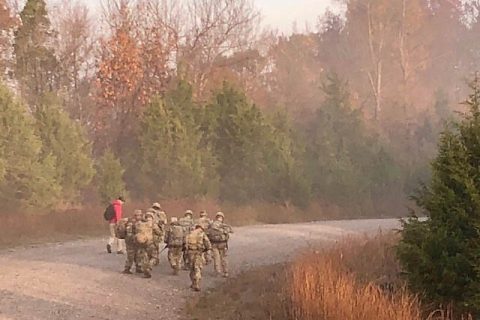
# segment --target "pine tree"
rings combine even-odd
[[[200,141],[201,137],[198,126],[195,122],[196,105],[193,104],[191,86],[181,81],[176,88],[168,93],[164,98],[157,97],[149,104],[142,118],[138,140],[139,149],[136,155],[137,161],[133,168],[139,168],[135,178],[142,194],[153,200],[166,196],[175,197],[185,197],[205,194],[214,189],[215,179],[212,175],[214,160],[208,153],[208,149],[200,149]]]
[[[55,178],[55,157],[50,155],[45,156],[41,155],[42,144],[40,139],[35,135],[33,119],[26,112],[26,108],[14,99],[13,95],[4,87],[0,85],[0,166],[3,179],[0,180],[0,201],[10,209],[28,209],[32,208],[39,209],[52,206],[57,202],[60,192],[60,187]]]
[[[125,196],[126,190],[125,181],[124,183],[123,176],[125,171],[121,163],[110,150],[107,150],[98,161],[96,168],[97,175],[95,180],[101,201],[106,204],[120,196]]]
[[[48,16],[45,0],[28,0],[20,14],[22,24],[15,33],[15,42],[14,46],[16,61],[16,76],[19,81],[22,95],[31,106],[34,106],[37,98],[48,92],[54,91],[56,87],[58,63],[53,51],[52,44],[53,34]]]
[[[410,286],[418,292],[424,293],[426,300],[444,304],[452,303],[459,309],[473,311],[476,315],[480,314],[480,255],[480,234],[478,229],[480,225],[480,85],[478,77],[472,83],[472,92],[466,102],[469,110],[461,119],[449,125],[441,135],[437,155],[432,165],[432,177],[429,185],[424,185],[414,197],[422,213],[428,215],[428,220],[422,221],[415,217],[404,221],[401,241],[398,247],[398,255],[406,272]]]
[[[330,75],[322,87],[325,94],[325,99],[307,127],[307,174],[312,177],[312,187],[314,193],[338,204],[351,204],[373,199],[372,195],[377,191],[382,190],[392,182],[395,175],[395,167],[392,160],[376,138],[370,135],[364,126],[358,111],[354,110],[351,104],[347,85],[335,75]]]
[[[94,175],[93,162],[91,155],[91,147],[81,126],[72,120],[61,108],[53,96],[46,96],[34,114],[36,121],[36,129],[37,135],[42,139],[42,156],[46,157],[55,156],[56,179],[60,184],[62,188],[62,200],[67,203],[71,203],[77,201],[81,191],[89,185]]]

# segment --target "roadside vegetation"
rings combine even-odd
[[[343,320],[348,319],[371,320],[436,320],[473,319],[472,317],[456,314],[449,308],[423,302],[421,296],[413,293],[408,289],[407,284],[400,271],[401,267],[396,255],[396,249],[399,239],[398,234],[388,233],[369,238],[365,237],[346,239],[327,249],[307,250],[287,265],[277,265],[253,269],[242,273],[216,288],[189,302],[187,306],[187,319],[204,320],[238,320],[265,319],[288,320],[300,319],[305,320]]]

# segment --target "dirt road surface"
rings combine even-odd
[[[160,265],[154,269],[153,279],[144,279],[136,275],[122,275],[125,255],[107,254],[105,250],[105,239],[96,239],[46,245],[0,251],[0,319],[44,320],[57,319],[65,320],[74,319],[110,319],[114,320],[151,319],[182,319],[185,299],[196,293],[190,292],[188,274],[185,270],[178,277],[172,276],[164,252]],[[284,261],[295,255],[300,249],[321,242],[327,244],[335,241],[348,234],[368,233],[400,227],[397,220],[357,220],[353,221],[339,221],[286,225],[276,225],[256,226],[237,228],[231,239],[229,260],[232,274],[250,267]],[[214,278],[211,265],[206,267],[204,274],[203,288],[214,285],[223,279]]]

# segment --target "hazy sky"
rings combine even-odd
[[[312,26],[316,26],[317,17],[322,14],[327,7],[331,4],[332,0],[254,0],[258,8],[262,11],[264,24],[271,27],[279,29],[284,32],[290,32],[293,22],[296,21],[299,28],[303,29],[306,21]],[[84,1],[93,7],[97,7],[100,0],[82,0]]]

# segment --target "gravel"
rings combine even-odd
[[[137,275],[122,275],[125,255],[107,254],[105,248],[106,239],[96,239],[45,245],[0,251],[0,319],[32,320],[37,319],[112,319],[117,320],[146,319],[181,319],[184,313],[182,309],[186,299],[195,295],[189,288],[188,272],[184,271],[177,277],[172,275],[164,252],[159,266],[154,269],[152,279],[144,279]],[[229,261],[232,274],[249,268],[288,260],[304,248],[319,243],[332,243],[347,235],[373,233],[379,230],[389,230],[400,227],[397,220],[364,220],[334,221],[286,225],[267,225],[236,228],[230,242]],[[213,277],[213,268],[210,264],[204,270],[204,280],[203,287],[210,287],[223,280]]]

